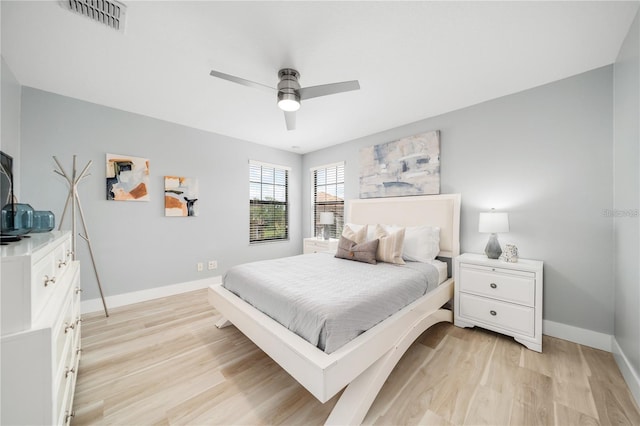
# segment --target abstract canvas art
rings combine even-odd
[[[149,201],[149,160],[144,158],[113,154],[106,154],[106,194],[107,200],[126,201]]]
[[[165,216],[197,216],[199,211],[198,196],[199,191],[198,180],[193,178],[170,176],[165,176]]]
[[[360,198],[370,198],[436,194],[440,193],[440,139],[439,131],[432,131],[381,144],[360,149]]]

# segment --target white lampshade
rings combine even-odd
[[[479,232],[484,233],[502,233],[509,232],[509,226],[508,213],[504,212],[481,212],[479,218]]]
[[[334,222],[334,213],[332,212],[321,212],[320,215],[320,221],[319,223],[324,225],[329,224],[333,224]]]

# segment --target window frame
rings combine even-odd
[[[319,213],[323,211],[330,211],[334,212],[334,224],[330,226],[331,238],[339,238],[345,223],[345,175],[346,161],[337,162],[318,166],[310,168],[311,196],[311,233],[314,237],[319,238],[318,231],[321,226],[318,222],[319,220]],[[339,194],[338,185],[342,186],[342,200],[334,202],[328,201],[324,203],[317,202],[318,172],[324,170],[326,175],[327,169],[336,168],[336,181],[329,184],[326,183],[319,186],[336,185],[335,194],[337,199]],[[325,208],[318,210],[318,206],[333,207],[328,209]],[[340,181],[340,168],[342,168]]]
[[[252,245],[276,242],[289,241],[290,237],[289,231],[290,217],[289,192],[289,183],[291,167],[263,162],[254,160],[249,160],[249,220],[249,244]],[[279,237],[254,237],[257,231],[253,211],[256,206],[268,207],[273,207],[275,212],[278,206],[284,206],[284,235]],[[260,186],[260,199],[252,198],[253,190],[255,184]],[[273,178],[271,182],[265,180],[265,169],[273,169]],[[260,167],[260,180],[255,180],[251,170],[255,167]],[[264,189],[269,190],[270,186],[273,191],[273,196],[271,200],[265,200]],[[270,226],[264,228],[261,232],[276,232],[277,228],[275,222]],[[280,201],[276,199],[276,191],[284,189],[284,201]],[[276,183],[278,171],[284,173],[284,184]]]

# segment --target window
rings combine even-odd
[[[250,243],[284,240],[288,240],[288,177],[290,169],[286,167],[250,161],[249,173],[250,183],[250,198],[249,202],[250,214]]]
[[[331,238],[337,238],[341,235],[344,224],[344,162],[313,168],[312,171],[313,193],[313,219],[314,231],[316,235],[321,235],[322,226],[320,223],[320,212],[334,212],[334,224],[328,225]]]

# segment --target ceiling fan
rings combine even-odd
[[[287,130],[294,130],[296,126],[295,121],[296,118],[295,113],[300,107],[300,102],[307,99],[361,89],[357,80],[306,87],[300,87],[298,80],[300,75],[297,70],[289,68],[283,68],[278,71],[279,82],[276,88],[213,70],[210,73],[211,76],[216,77],[247,86],[268,91],[271,93],[277,93],[278,105],[284,112]]]

